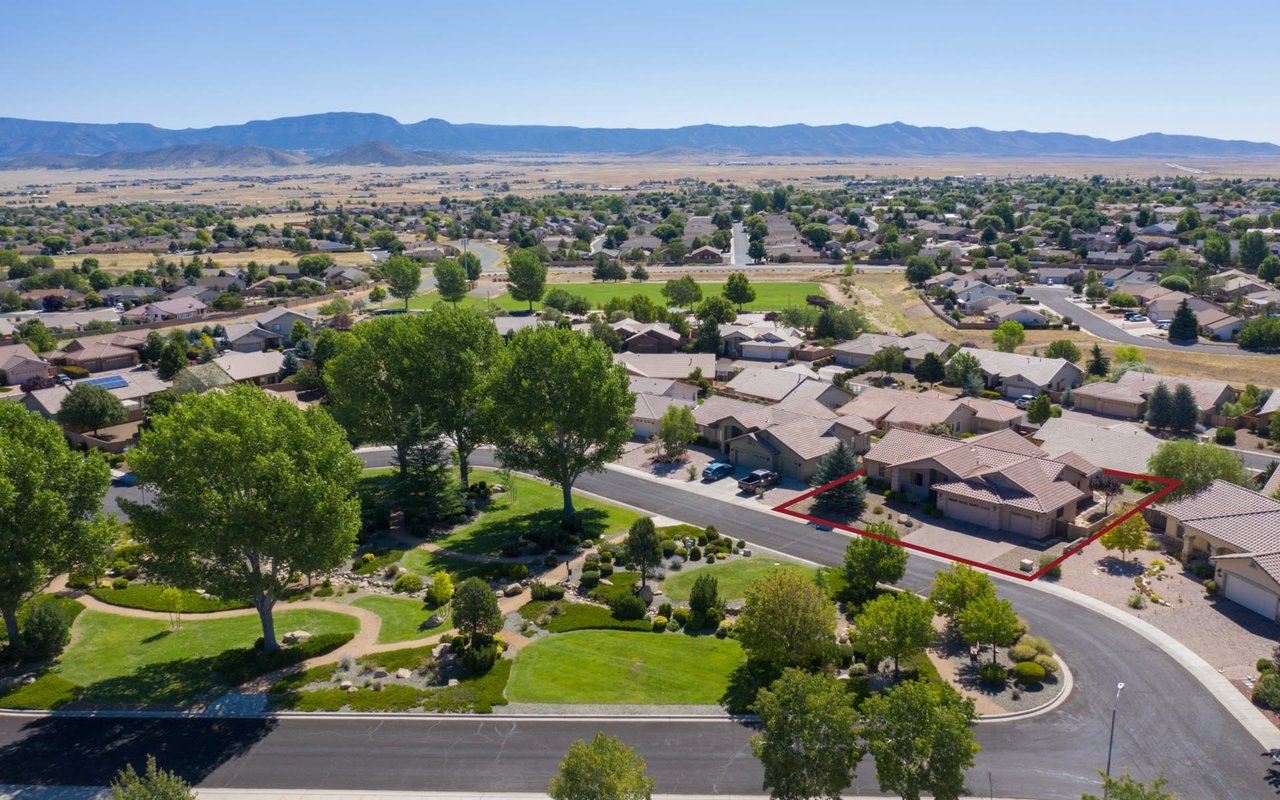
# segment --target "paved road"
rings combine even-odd
[[[214,787],[539,791],[567,742],[603,728],[623,737],[646,757],[663,793],[759,792],[760,771],[744,745],[751,731],[735,722],[452,721],[340,720],[208,721],[47,720],[28,723],[0,719],[0,783],[99,784],[124,758],[154,752],[170,755],[186,775]],[[1076,691],[1052,714],[1020,722],[977,726],[980,752],[969,783],[985,791],[989,774],[996,795],[1071,800],[1096,787],[1095,772],[1105,764],[1113,686],[1126,682],[1116,729],[1114,765],[1146,780],[1164,774],[1185,798],[1249,798],[1274,796],[1267,783],[1269,763],[1254,740],[1186,671],[1160,650],[1122,626],[1017,582],[998,579],[1001,591],[1037,633],[1053,641],[1075,674]],[[582,477],[578,488],[698,525],[712,525],[759,545],[819,563],[840,563],[845,537],[614,471]],[[927,586],[938,563],[912,554],[904,586],[919,590]],[[875,793],[873,766],[865,761],[854,789]],[[389,464],[389,452],[362,453],[369,467]],[[479,453],[476,464],[492,463],[491,454]],[[112,488],[113,498],[136,490]]]
[[[1069,317],[1086,331],[1102,338],[1119,343],[1159,349],[1228,355],[1238,355],[1265,357],[1270,354],[1250,352],[1239,348],[1199,344],[1178,345],[1170,343],[1166,340],[1135,336],[1100,318],[1083,308],[1069,301],[1070,289],[1037,286],[1026,289],[1026,294],[1033,297],[1059,315]]]

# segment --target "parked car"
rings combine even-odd
[[[749,475],[738,481],[738,489],[745,492],[754,492],[759,488],[766,488],[777,484],[780,479],[779,473],[766,469],[758,469],[751,472]]]
[[[1147,315],[1138,314],[1131,317],[1126,317],[1127,321],[1140,323],[1149,322]]]
[[[1024,410],[1028,408],[1031,402],[1035,400],[1035,395],[1026,394],[1018,397],[1014,402],[1016,408]]]
[[[715,461],[707,465],[702,472],[702,480],[709,482],[713,482],[733,475],[735,470],[733,465],[725,462]]]

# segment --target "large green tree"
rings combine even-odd
[[[746,274],[741,272],[736,272],[729,275],[722,292],[725,297],[737,306],[740,312],[743,306],[754,301],[756,296],[755,289],[750,285],[750,281]]]
[[[663,555],[660,538],[651,517],[641,517],[631,524],[624,546],[625,559],[628,564],[634,564],[640,571],[642,586],[647,585],[647,579],[662,562]]]
[[[921,360],[914,369],[913,375],[917,381],[930,384],[932,386],[946,377],[945,365],[938,354],[929,351]]]
[[[885,658],[893,658],[895,678],[900,675],[900,660],[920,654],[933,641],[935,633],[932,623],[934,609],[929,601],[909,592],[892,592],[880,596],[866,603],[853,621],[854,639],[869,655],[869,663],[876,663]]]
[[[957,622],[960,613],[973,601],[979,598],[996,595],[994,584],[989,576],[965,564],[955,563],[948,571],[936,570],[934,583],[929,596],[939,614],[949,619],[953,624]]]
[[[1024,342],[1026,337],[1023,325],[1015,321],[1007,321],[1000,324],[992,333],[992,340],[997,350],[1008,353],[1012,353]]]
[[[1043,351],[1043,355],[1048,358],[1061,358],[1073,363],[1078,362],[1082,356],[1080,349],[1075,343],[1067,339],[1052,341]]]
[[[127,419],[128,413],[122,402],[108,390],[100,386],[88,383],[81,383],[74,386],[63,399],[57,418],[60,423],[75,427],[91,429],[96,437],[100,428],[120,424]]]
[[[956,621],[967,642],[992,644],[992,664],[997,662],[996,646],[1007,646],[1015,642],[1021,634],[1020,624],[1010,602],[994,595],[984,595],[969,601],[960,612]]]
[[[359,501],[355,493],[362,467],[338,424],[320,407],[303,411],[287,401],[268,395],[255,387],[240,385],[223,392],[184,396],[176,408],[153,420],[130,455],[130,464],[139,484],[155,498],[153,504],[120,501],[133,521],[133,535],[149,550],[148,570],[178,587],[206,588],[219,597],[251,599],[261,621],[265,650],[278,649],[271,612],[291,573],[316,574],[338,567],[350,556],[359,526]]]
[[[1184,383],[1178,383],[1173,393],[1170,426],[1175,432],[1186,433],[1193,432],[1200,419],[1200,412],[1193,393],[1189,386]]]
[[[601,732],[589,742],[578,740],[571,744],[548,788],[548,793],[552,800],[649,800],[655,785],[654,780],[645,774],[646,763],[634,750],[620,741]]]
[[[881,790],[894,793],[905,800],[919,800],[926,792],[937,800],[957,800],[966,793],[964,777],[980,748],[974,741],[972,728],[977,719],[973,701],[963,697],[950,685],[908,680],[883,694],[870,696],[862,707],[867,747],[875,759],[877,779]]]
[[[702,287],[690,276],[686,275],[678,279],[668,280],[661,290],[662,296],[675,306],[692,310],[694,306],[702,297]]]
[[[547,267],[534,251],[521,249],[510,255],[507,270],[510,296],[516,300],[528,302],[530,312],[534,302],[540,301],[545,291]]]
[[[388,284],[388,290],[393,297],[403,300],[407,310],[409,301],[418,292],[421,281],[421,266],[419,262],[403,256],[395,255],[387,259],[381,266],[381,272]]]
[[[809,576],[798,570],[775,570],[756,580],[747,589],[745,603],[734,628],[750,659],[775,667],[809,666],[820,660],[834,640],[835,622],[835,608]]]
[[[1082,796],[1080,800],[1178,800],[1177,796],[1164,790],[1168,782],[1162,778],[1157,778],[1148,784],[1130,776],[1127,771],[1124,775],[1113,778],[1099,770],[1103,785],[1103,795],[1100,797],[1091,793]]]
[[[1248,473],[1238,457],[1229,450],[1216,445],[1189,440],[1176,440],[1163,442],[1148,459],[1148,472],[1159,477],[1175,479],[1182,482],[1171,494],[1176,497],[1191,493],[1218,479],[1239,485],[1248,485]]]
[[[854,536],[847,545],[844,556],[843,569],[846,587],[851,599],[856,603],[861,603],[873,596],[879,583],[894,584],[904,576],[908,557],[907,549],[896,543],[900,537],[890,523],[878,522],[868,526],[867,531],[892,541],[886,541],[870,536]]]
[[[1162,381],[1157,383],[1149,395],[1145,417],[1146,423],[1151,427],[1159,430],[1171,427],[1173,419],[1173,396],[1166,383]]]
[[[1104,354],[1099,344],[1095,343],[1092,348],[1090,358],[1086,366],[1086,374],[1105,378],[1110,374],[1110,361]]]
[[[856,517],[866,508],[866,481],[860,476],[845,481],[833,487],[818,493],[814,498],[815,509],[825,511],[834,511]],[[856,455],[846,442],[838,440],[835,446],[820,459],[810,483],[813,487],[820,487],[850,475],[858,470]]]
[[[442,299],[455,305],[466,296],[469,286],[465,268],[456,261],[449,259],[439,259],[433,266],[433,275],[436,282],[437,291]]]
[[[1241,266],[1250,270],[1257,270],[1269,254],[1266,238],[1261,231],[1250,231],[1241,236],[1239,248],[1239,257]]]
[[[662,416],[657,439],[663,457],[669,460],[678,458],[686,452],[689,444],[697,438],[696,422],[691,406],[681,403],[673,403]]]
[[[1187,300],[1183,299],[1175,311],[1168,330],[1168,338],[1172,341],[1194,341],[1198,338],[1199,329],[1198,320],[1195,314],[1190,308]]]
[[[417,322],[422,334],[409,338],[417,346],[406,356],[413,360],[419,379],[414,381],[414,393],[423,418],[451,440],[457,454],[461,482],[464,487],[468,485],[470,455],[488,439],[490,408],[495,399],[485,391],[488,374],[502,347],[502,339],[493,322],[479,311],[448,308],[438,308]]]
[[[159,768],[154,756],[148,754],[145,772],[139,775],[130,763],[118,772],[112,783],[110,796],[111,800],[195,800],[196,796],[190,784],[173,772]]]
[[[75,564],[84,556],[91,555],[95,518],[108,485],[109,469],[99,454],[71,451],[58,425],[24,409],[19,403],[0,402],[0,607],[10,644],[20,643],[17,615],[19,606],[46,583],[48,577]]]
[[[462,632],[470,636],[479,635],[491,635],[496,633],[502,628],[502,617],[495,594],[485,581],[474,577],[461,581],[454,591],[451,603],[451,618],[454,625]]]
[[[859,740],[858,716],[847,692],[840,683],[825,675],[814,674],[788,668],[772,685],[759,691],[754,706],[760,720],[761,732],[750,739],[753,751],[764,767],[764,787],[775,800],[839,799],[843,790],[852,783],[855,768],[863,753]]]
[[[574,515],[572,487],[582,473],[599,470],[621,456],[622,448],[632,435],[629,420],[636,406],[625,368],[614,363],[610,349],[601,342],[571,330],[541,327],[518,332],[497,359],[486,389],[488,396],[502,399],[494,404],[492,439],[496,444],[500,461],[509,468],[532,471],[561,488],[563,495],[563,512],[566,517]]]

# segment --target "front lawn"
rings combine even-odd
[[[605,629],[631,631],[650,631],[653,623],[648,619],[634,620],[620,620],[614,617],[609,608],[583,603],[571,603],[560,601],[531,601],[520,608],[519,612],[523,618],[536,623],[541,618],[546,617],[546,624],[540,626],[553,633],[561,633],[580,630]]]
[[[50,670],[20,695],[18,691],[0,700],[0,707],[35,696],[55,705],[75,697],[93,705],[156,706],[185,706],[205,695],[210,689],[237,683],[295,660],[295,656],[319,654],[320,647],[287,648],[277,656],[261,659],[247,650],[261,634],[257,614],[210,620],[184,620],[181,628],[171,631],[168,622],[87,611],[75,622],[75,639]],[[333,650],[336,635],[344,642],[358,629],[358,621],[348,615],[308,610],[290,610],[275,613],[277,635],[296,630],[307,630],[320,643]]]
[[[448,629],[450,625],[446,608],[438,611],[428,609],[421,600],[372,595],[355,600],[352,605],[374,612],[381,618],[381,626],[377,640],[378,644],[399,642],[428,637]],[[433,628],[427,628],[426,623],[429,617],[436,613],[441,613],[445,618],[445,622]]]
[[[162,600],[161,595],[167,587],[159,584],[148,584],[134,583],[121,590],[107,586],[90,589],[88,593],[102,602],[123,607],[160,612],[168,612],[171,608]],[[225,600],[193,591],[181,591],[180,613],[207,613],[228,610],[248,608],[250,604],[244,601]]]
[[[730,674],[745,660],[740,645],[731,639],[668,633],[661,634],[612,631],[586,631],[550,636],[533,641],[518,653],[506,691],[511,702],[593,704],[717,704],[728,687]]]
[[[736,556],[730,560],[700,567],[691,567],[678,572],[669,573],[662,585],[662,590],[671,601],[688,601],[695,579],[700,575],[709,574],[717,577],[719,594],[722,599],[733,600],[743,599],[749,585],[765,575],[777,570],[801,571],[812,577],[816,575],[815,569],[763,556],[757,555],[749,558]]]

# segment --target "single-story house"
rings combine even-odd
[[[284,360],[284,354],[280,351],[246,352],[226,351],[212,361],[238,383],[251,383],[257,385],[266,385],[276,383]]]
[[[204,317],[207,311],[206,303],[194,298],[179,298],[162,300],[138,306],[123,313],[123,318],[130,321],[147,322],[200,319]]]
[[[933,498],[944,516],[995,531],[1007,531],[1040,540],[1062,534],[1084,504],[1093,501],[1088,481],[1101,470],[1073,452],[1054,458],[1012,430],[1003,430],[958,441],[950,438],[893,428],[863,456],[868,478],[887,481],[894,492],[906,492],[920,499]]]
[[[79,338],[70,342],[58,358],[64,364],[81,368],[93,372],[121,369],[134,366],[140,362],[140,351],[145,342],[145,333],[137,331],[132,332]]]
[[[269,331],[254,322],[231,323],[224,326],[226,344],[232,350],[238,352],[259,352],[269,349],[275,349],[281,347],[285,337],[280,334]]]
[[[25,343],[18,343],[4,346],[0,346],[0,376],[3,380],[4,385],[16,386],[31,378],[49,375],[50,364],[38,355]]]
[[[657,436],[660,430],[662,417],[673,405],[681,405],[692,407],[694,403],[674,396],[637,393],[634,410],[629,421],[636,437],[647,438]]]
[[[171,384],[160,379],[153,371],[137,368],[114,371],[82,380],[75,383],[89,382],[103,387],[122,402],[135,420],[150,396],[169,389]],[[70,387],[60,385],[32,392],[26,396],[26,405],[28,409],[51,419],[56,418],[63,401],[70,391]]]
[[[1273,621],[1280,615],[1280,500],[1217,479],[1200,490],[1164,506],[1166,537],[1182,543],[1183,553],[1190,558],[1210,558],[1215,568],[1215,580],[1223,596]]]
[[[878,352],[887,347],[896,347],[904,352],[904,366],[913,370],[924,358],[926,354],[933,353],[943,359],[950,344],[928,334],[913,334],[909,336],[900,336],[870,333],[864,333],[855,339],[837,344],[832,346],[833,360],[839,365],[850,368],[861,368]]]
[[[269,331],[285,337],[289,336],[295,323],[300,321],[310,330],[314,330],[317,320],[309,314],[292,310],[282,305],[278,305],[254,318],[256,324]]]
[[[690,403],[697,403],[698,387],[678,380],[670,379],[658,379],[630,376],[629,380],[630,390],[637,394],[645,394],[672,397]]]
[[[1083,370],[1062,358],[1049,358],[975,348],[962,348],[959,352],[968,353],[979,360],[987,389],[999,391],[1006,396],[1036,395],[1044,392],[1059,393],[1070,387],[1078,386],[1083,378]]]
[[[1047,317],[1029,306],[1018,303],[997,303],[987,308],[984,315],[988,321],[998,323],[1013,321],[1025,325],[1044,325],[1047,321]]]
[[[839,407],[848,401],[852,395],[832,384],[821,381],[815,374],[798,371],[767,368],[749,368],[741,371],[724,386],[724,393],[733,396],[775,403],[790,397],[805,397],[816,400],[829,408]]]
[[[627,351],[639,353],[656,353],[667,354],[674,353],[686,342],[686,338],[682,336],[665,323],[641,323],[628,318],[609,325],[619,334]]]
[[[731,358],[771,361],[788,361],[793,355],[795,351],[804,345],[804,339],[800,332],[793,328],[779,326],[771,321],[762,321],[746,324],[727,324],[719,327],[725,355]]]
[[[1032,440],[1052,458],[1072,451],[1100,467],[1137,474],[1147,473],[1148,460],[1162,442],[1142,427],[1131,423],[1106,421],[1093,422],[1076,415],[1048,419],[1032,436]]]
[[[1176,391],[1177,384],[1186,384],[1191,391],[1200,410],[1203,421],[1207,422],[1208,416],[1220,410],[1222,405],[1235,399],[1236,391],[1226,382],[1187,378],[1179,376],[1162,376],[1152,373],[1130,371],[1120,377],[1119,385],[1137,390],[1146,400],[1158,384],[1165,383],[1171,392]]]
[[[935,392],[912,392],[874,387],[865,388],[851,401],[838,409],[838,413],[856,415],[873,423],[878,430],[886,431],[893,427],[920,431],[936,423],[948,423],[957,435],[982,433],[1012,427],[1025,413],[1006,401],[995,401],[984,398],[962,398]]]
[[[323,276],[325,281],[331,286],[350,287],[362,285],[369,281],[369,275],[357,267],[336,265],[327,269]]]
[[[716,358],[714,354],[704,353],[679,353],[663,354],[622,352],[613,354],[614,362],[623,364],[629,374],[638,377],[663,378],[683,380],[698,369],[706,379],[712,379],[716,373]]]
[[[684,258],[685,263],[699,263],[718,264],[723,262],[723,253],[715,247],[709,245],[700,247],[688,253]]]
[[[1041,267],[1036,270],[1036,279],[1038,283],[1046,285],[1068,285],[1083,279],[1084,273],[1080,267]]]
[[[999,287],[995,287],[980,281],[973,281],[961,288],[952,287],[956,294],[957,303],[961,311],[968,314],[974,314],[983,313],[988,308],[996,304],[1016,302],[1017,295],[1012,291]]]
[[[1103,381],[1097,381],[1072,390],[1072,398],[1074,407],[1077,411],[1125,419],[1140,419],[1146,412],[1146,399],[1138,387]]]
[[[870,447],[870,435],[874,428],[866,421],[853,416],[825,419],[799,414],[793,419],[750,431],[728,441],[728,462],[747,469],[771,469],[785,476],[807,481],[813,477],[822,458],[842,440],[856,452],[864,452]]]

